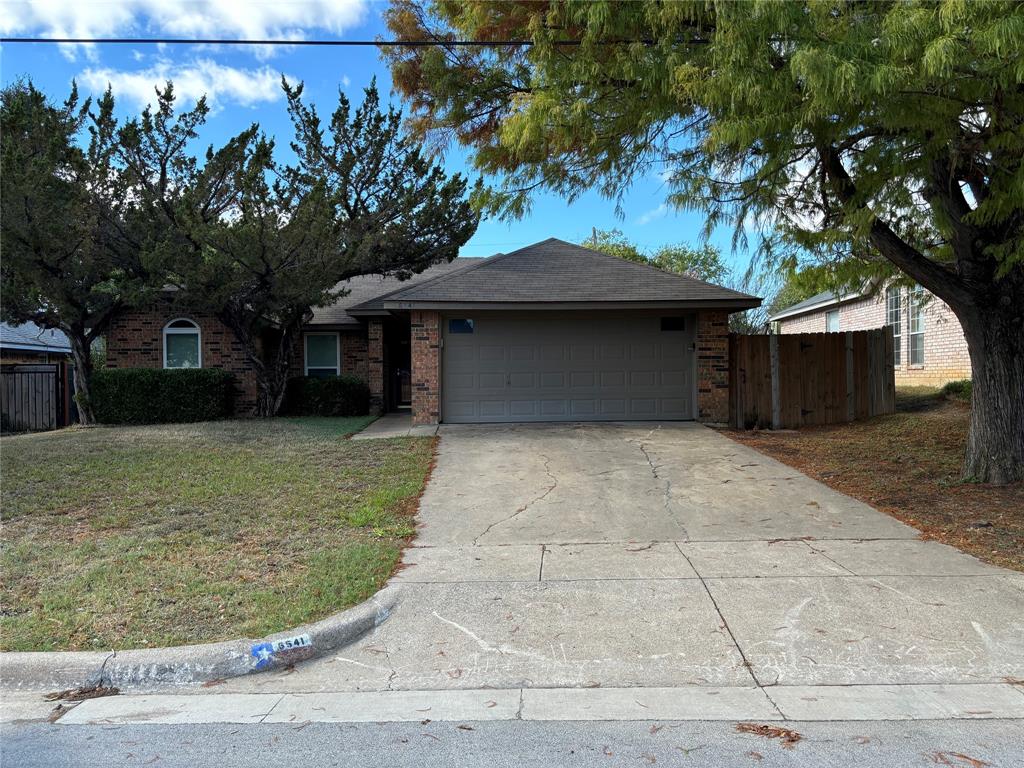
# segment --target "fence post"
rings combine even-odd
[[[771,385],[772,411],[772,429],[778,430],[782,427],[781,410],[779,368],[779,358],[778,335],[773,333],[769,338]]]
[[[845,334],[846,394],[846,419],[851,422],[855,420],[855,392],[856,380],[854,374],[854,351],[853,332],[848,330]]]

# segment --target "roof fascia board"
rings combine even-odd
[[[551,302],[515,302],[415,301],[388,300],[384,301],[385,308],[398,310],[415,309],[458,310],[463,309],[486,310],[576,310],[599,309],[728,309],[735,311],[757,307],[762,303],[760,299],[737,299],[714,300],[646,301],[625,302],[599,301]]]

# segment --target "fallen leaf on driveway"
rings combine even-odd
[[[784,748],[791,749],[798,742],[802,739],[802,735],[797,732],[792,730],[770,725],[749,723],[738,723],[736,727],[737,731],[743,733],[749,733],[762,736],[768,738],[778,738],[781,744]]]
[[[457,729],[467,731],[471,731],[475,730],[474,727],[464,724],[458,724],[460,725],[456,725]]]
[[[745,754],[755,761],[759,761],[763,760],[763,755],[760,753],[755,751],[751,751]]]
[[[935,751],[924,755],[937,765],[954,766],[968,766],[971,768],[984,768],[992,764],[960,753],[952,752]]]
[[[492,700],[485,702],[485,706],[488,708],[492,708],[496,706],[496,702]]]

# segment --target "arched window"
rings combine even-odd
[[[198,368],[202,367],[201,348],[201,338],[199,326],[191,320],[180,318],[169,322],[163,329],[163,368]]]

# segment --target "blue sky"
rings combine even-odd
[[[282,74],[305,83],[306,95],[325,113],[332,109],[340,88],[353,100],[360,100],[362,90],[375,76],[384,98],[391,92],[390,77],[375,48],[191,46],[123,45],[75,46],[8,44],[0,48],[0,74],[4,83],[26,75],[55,99],[64,98],[73,77],[85,93],[99,93],[111,82],[123,112],[134,112],[151,99],[154,85],[172,78],[183,102],[191,102],[205,92],[214,110],[202,138],[208,143],[218,144],[254,121],[285,148],[292,132],[278,83]],[[387,5],[359,0],[122,0],[118,3],[61,0],[46,3],[6,2],[0,30],[4,36],[273,38],[370,39],[387,33],[380,16]],[[571,205],[554,195],[537,195],[530,215],[513,223],[484,219],[473,239],[461,250],[464,256],[484,256],[508,251],[551,236],[578,242],[594,228],[618,228],[645,249],[676,242],[698,243],[703,218],[691,212],[675,211],[664,205],[666,187],[655,174],[635,181],[625,194],[620,218],[615,202],[590,192]],[[747,253],[732,253],[729,229],[722,228],[711,239],[741,272],[749,260]],[[464,152],[452,147],[444,158],[448,168],[475,175]]]

